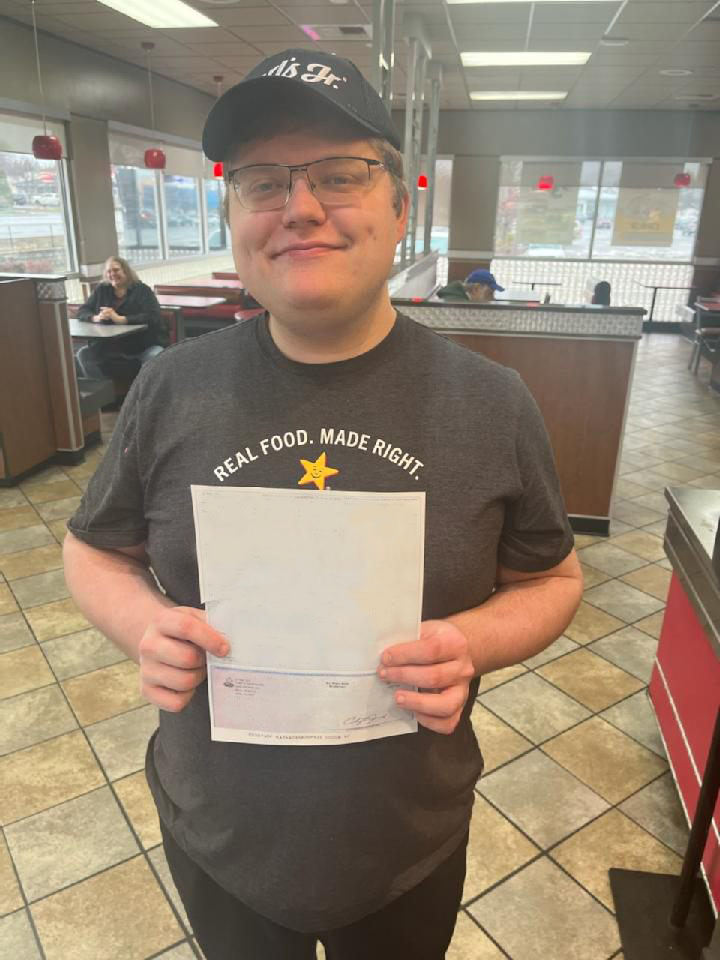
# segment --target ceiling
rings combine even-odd
[[[394,93],[402,104],[406,83],[407,45],[401,23],[409,13],[421,17],[432,48],[432,58],[443,64],[442,108],[482,110],[513,107],[506,103],[473,103],[468,99],[469,90],[569,90],[568,98],[556,104],[519,102],[515,109],[720,109],[720,0],[603,0],[599,2],[487,3],[449,4],[444,0],[397,0]],[[372,25],[372,2],[358,0],[189,0],[193,5],[218,23],[217,28],[160,30],[148,28],[94,0],[37,0],[38,28],[133,64],[147,64],[141,41],[153,40],[152,68],[154,72],[215,95],[214,75],[223,75],[223,89],[237,82],[261,57],[293,46],[314,47],[350,58],[370,77],[372,50],[369,35],[313,43],[300,27],[309,24],[323,34],[323,28]],[[462,68],[459,53],[466,50],[592,51],[588,64],[580,67]],[[0,15],[31,24],[29,0],[0,0]],[[668,69],[691,70],[690,76],[666,77],[659,72]],[[628,39],[625,46],[604,46],[603,36]],[[674,99],[691,94],[691,102]]]

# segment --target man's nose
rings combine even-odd
[[[298,221],[323,221],[326,217],[324,208],[313,192],[307,177],[307,173],[303,171],[293,171],[292,175],[289,198],[283,212],[283,222],[290,223]]]

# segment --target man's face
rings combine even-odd
[[[277,320],[310,332],[347,324],[372,306],[383,291],[393,263],[395,249],[404,232],[406,209],[398,216],[392,205],[393,190],[390,176],[381,168],[373,173],[370,188],[362,196],[342,205],[323,205],[313,194],[303,173],[293,174],[293,190],[286,206],[279,210],[252,212],[243,208],[230,185],[229,219],[234,258],[238,275],[252,294]],[[315,134],[311,131],[281,134],[237,148],[229,169],[259,163],[302,164],[334,156],[352,156],[381,159],[366,139],[337,139],[327,133]]]
[[[473,302],[486,302],[494,299],[494,291],[492,287],[486,284],[475,283],[467,285],[467,291],[469,299]]]

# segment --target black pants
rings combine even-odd
[[[161,822],[165,852],[172,876],[184,905],[195,936],[208,960],[315,960],[317,939],[323,943],[328,960],[444,960],[454,929],[465,877],[467,840],[423,882],[382,909],[347,926],[313,934],[298,933],[273,922],[250,909],[218,885],[180,849]]]

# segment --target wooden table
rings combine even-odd
[[[220,297],[186,296],[160,293],[156,295],[161,308],[176,312],[177,336],[177,341],[185,340],[184,309],[207,309],[211,307],[226,303],[226,298]]]
[[[70,337],[77,339],[110,339],[129,335],[138,331],[147,329],[147,324],[104,324],[78,320],[74,318],[69,318]]]

